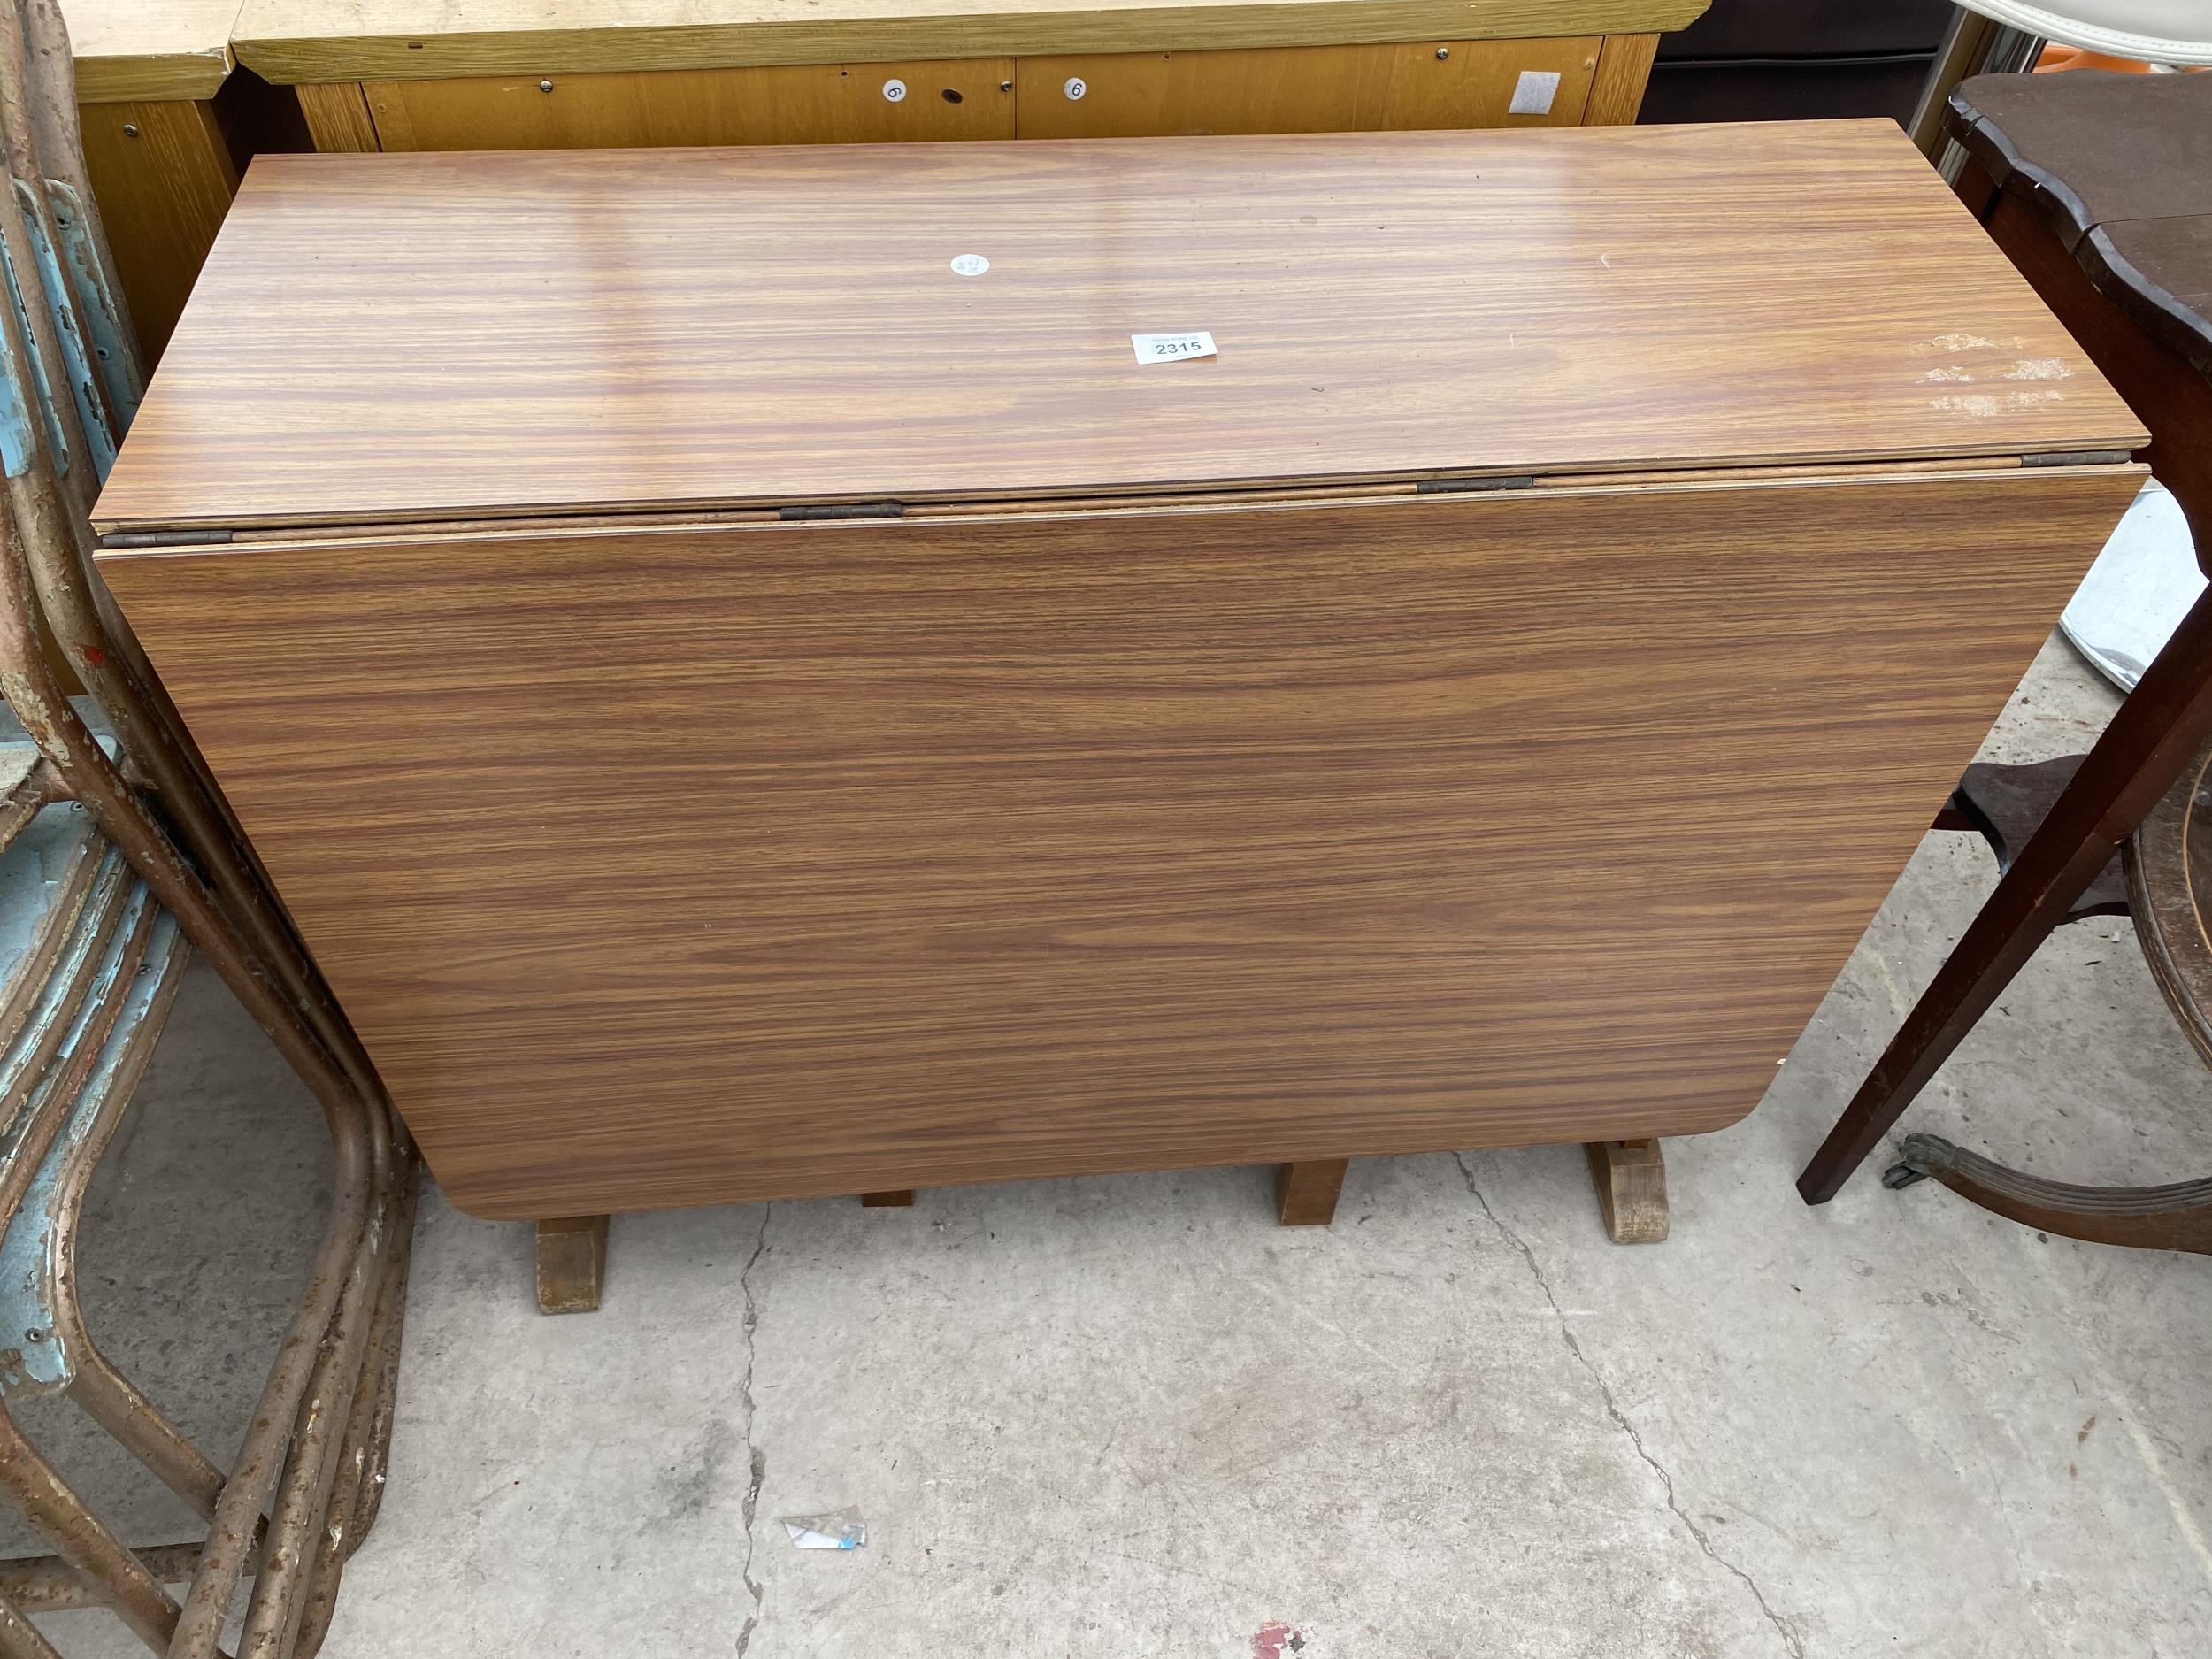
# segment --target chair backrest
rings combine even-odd
[[[2192,65],[2212,65],[2212,4],[2204,0],[2067,0],[2061,5],[2031,4],[2024,0],[1961,0],[1966,10],[2058,43],[2154,63]]]

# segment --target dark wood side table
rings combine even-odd
[[[2199,1054],[2212,1064],[2212,935],[2200,896],[2212,900],[2212,745],[2200,751],[2130,840],[2124,855],[2124,883],[2117,910],[2132,915],[2144,954],[2169,1004]],[[1899,1162],[1884,1174],[1885,1186],[1898,1188],[1931,1177],[1978,1204],[2029,1226],[2091,1241],[2212,1255],[2212,1178],[2138,1187],[2106,1187],[2057,1182],[2007,1167],[1936,1136],[1918,1133],[1904,1138]],[[2036,767],[1988,769],[1993,772],[2033,772]],[[2077,907],[2076,917],[2111,911]]]
[[[1970,157],[1955,188],[1992,235],[2144,421],[2153,439],[2141,456],[2184,508],[2202,563],[2212,551],[2212,75],[2135,76],[2078,71],[2062,76],[1988,75],[1965,81],[1952,97],[1948,129]],[[2085,910],[2085,897],[2212,734],[2212,590],[2199,601],[2009,864],[2004,877],[1798,1180],[1808,1203],[1832,1199],[2055,926]],[[1976,1159],[1977,1197],[2000,1210],[1999,1187],[2042,1207],[2035,1225],[2082,1237],[2108,1237],[2081,1188],[2057,1188]],[[2119,1240],[2185,1248],[2173,1228]],[[1953,1169],[1924,1141],[1918,1149],[1932,1174]],[[2179,1202],[2172,1189],[2151,1189],[2153,1210]],[[2153,926],[2157,906],[2138,903],[2139,926]],[[2021,1196],[2021,1183],[2049,1189]]]

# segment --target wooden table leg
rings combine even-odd
[[[1932,1135],[1916,1133],[1905,1137],[1900,1163],[1884,1174],[1884,1186],[1897,1189],[1929,1176],[1983,1208],[2040,1231],[2082,1240],[2127,1247],[2212,1255],[2212,1179],[2154,1187],[2100,1187],[2058,1182],[2006,1167]]]
[[[2212,589],[2195,603],[2115,717],[1966,932],[1799,1179],[1798,1188],[1807,1203],[1824,1203],[1835,1194],[2053,930],[2108,865],[2119,845],[2149,813],[2212,731]]]
[[[538,1302],[541,1313],[558,1314],[595,1310],[601,1303],[610,1217],[602,1215],[540,1220],[536,1225],[536,1269]]]
[[[864,1208],[895,1208],[911,1207],[916,1200],[913,1189],[899,1189],[861,1194],[860,1201]]]
[[[1326,1225],[1332,1223],[1348,1159],[1287,1162],[1279,1166],[1277,1193],[1279,1224],[1285,1226]]]
[[[1586,1143],[1585,1149],[1595,1183],[1606,1228],[1613,1241],[1630,1244],[1663,1241],[1669,1233],[1669,1212],[1663,1156],[1657,1139]]]

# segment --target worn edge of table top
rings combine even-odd
[[[1665,31],[1683,27],[1704,12],[1709,0],[737,0],[680,8],[666,0],[422,0],[365,7],[354,0],[247,0],[234,30],[238,59],[271,81],[285,83],[603,72],[1059,53],[1166,50]]]
[[[1775,124],[1762,129],[1765,173],[1745,171],[1739,129],[1709,127],[769,149],[263,157],[250,173],[98,507],[102,528],[319,525],[762,506],[839,500],[995,500],[1432,477],[1870,461],[2136,448],[2141,425],[1892,123]],[[1141,367],[1115,327],[1235,325],[1217,362]],[[1422,295],[1421,329],[1376,314],[1346,349],[1344,285],[1366,280],[1381,295]],[[996,238],[995,273],[975,285],[942,268],[971,235]],[[1087,229],[1102,212],[1118,234],[1102,252]],[[1377,199],[1400,202],[1395,225],[1372,225]],[[1640,246],[1629,204],[1661,228]]]
[[[211,98],[221,88],[234,65],[230,35],[242,0],[64,0],[63,11],[70,33],[81,102],[198,101]]]

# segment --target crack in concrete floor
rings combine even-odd
[[[1618,1405],[1611,1386],[1582,1348],[1549,1281],[1527,1241],[1498,1216],[1481,1190],[1462,1152],[1452,1155],[1470,1194],[1503,1241],[1518,1254],[1557,1320],[1560,1335],[1567,1350],[1595,1386],[1609,1419],[1626,1436],[1638,1456],[1659,1479],[1666,1506],[1710,1560],[1738,1579],[1750,1594],[1764,1618],[1775,1629],[1791,1659],[1805,1659],[1805,1644],[1790,1622],[1776,1611],[1755,1578],[1717,1549],[1708,1534],[1678,1503],[1672,1475],[1649,1450],[1640,1432]]]
[[[744,1302],[745,1365],[740,1393],[745,1424],[744,1439],[748,1464],[748,1482],[741,1509],[745,1541],[741,1576],[753,1604],[739,1632],[735,1650],[738,1659],[744,1659],[763,1614],[764,1589],[752,1574],[757,1544],[755,1524],[758,1500],[767,1472],[766,1453],[756,1443],[755,1428],[757,1410],[752,1386],[757,1356],[758,1307],[751,1274],[766,1250],[768,1228],[774,1204],[763,1204],[760,1225],[753,1250],[740,1274],[739,1282]]]

